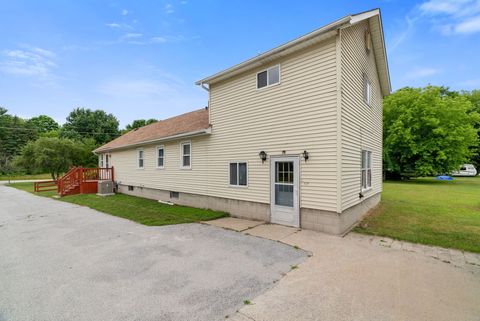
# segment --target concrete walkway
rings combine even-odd
[[[378,239],[357,234],[351,234],[343,238],[310,231],[269,224],[253,224],[231,218],[222,220],[222,225],[214,221],[210,224],[227,228],[254,225],[241,229],[241,233],[275,240],[310,251],[312,256],[280,280],[273,289],[252,300],[252,304],[245,306],[228,319],[237,321],[332,320],[378,321],[399,320],[430,320],[441,321],[480,320],[480,266],[464,257],[464,263],[459,263],[450,256],[448,260],[436,259],[424,251],[410,251],[416,246],[411,247],[405,243],[398,247],[387,239],[382,242]]]

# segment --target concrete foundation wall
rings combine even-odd
[[[118,185],[118,192],[125,194],[157,200],[169,201],[175,204],[228,212],[231,216],[248,219],[270,222],[270,204],[261,203],[230,199],[217,197],[186,193],[179,193],[178,198],[174,198],[170,197],[170,191],[134,186],[133,191],[129,191],[127,185]],[[342,234],[350,229],[366,215],[368,211],[374,207],[379,203],[381,194],[377,193],[339,214],[334,212],[305,208],[300,208],[300,224],[302,228],[312,230],[338,235]]]

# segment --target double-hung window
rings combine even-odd
[[[231,162],[229,165],[230,181],[230,185],[235,186],[247,186],[247,163],[245,162]]]
[[[184,169],[190,169],[191,167],[191,142],[182,142],[180,148],[181,146],[181,168]]]
[[[372,91],[371,83],[366,74],[363,74],[363,98],[366,104],[369,106],[371,105]]]
[[[105,167],[108,168],[110,167],[110,156],[109,154],[105,154]]]
[[[100,168],[103,168],[104,166],[104,154],[100,154],[99,157],[99,164]]]
[[[158,146],[156,150],[157,152],[157,168],[162,169],[164,168],[165,155],[164,146]]]
[[[144,151],[142,150],[137,150],[137,166],[139,169],[143,169],[144,167]]]
[[[361,157],[361,184],[362,190],[366,190],[370,188],[371,188],[372,180],[372,151],[362,150]]]
[[[277,65],[272,67],[258,73],[257,74],[257,89],[258,89],[280,83],[280,67],[281,66]]]

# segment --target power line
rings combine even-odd
[[[81,134],[103,135],[107,135],[105,134],[111,135],[115,135],[119,136],[122,134],[117,132],[116,133],[112,132],[88,132],[84,131],[68,130],[63,130],[61,131],[67,132],[71,132]],[[37,131],[37,129],[35,128],[14,127],[12,127],[0,126],[0,128],[7,129],[16,130],[33,131]]]

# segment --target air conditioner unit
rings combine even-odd
[[[105,196],[114,195],[114,182],[110,180],[101,180],[99,181],[98,182],[98,188],[97,195],[101,196]]]

